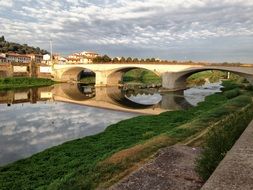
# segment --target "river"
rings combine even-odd
[[[204,100],[205,96],[218,92],[221,87],[219,82],[198,87],[191,88],[184,91],[165,93],[160,93],[158,89],[124,89],[115,87],[101,88],[96,88],[92,86],[86,86],[78,84],[57,84],[49,87],[31,88],[0,91],[0,165],[5,165],[20,159],[28,157],[43,150],[50,147],[55,146],[67,141],[87,136],[96,134],[103,131],[109,125],[125,119],[144,114],[158,114],[162,112],[189,108],[197,105],[197,103]]]

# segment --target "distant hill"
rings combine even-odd
[[[22,54],[33,54],[31,53],[37,54],[41,54],[43,55],[49,53],[47,50],[40,49],[39,47],[34,48],[36,47],[28,46],[27,44],[23,44],[23,45],[17,43],[11,42],[6,41],[4,36],[0,37],[0,53],[4,53],[11,52]]]

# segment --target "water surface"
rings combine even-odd
[[[202,101],[205,96],[220,90],[219,84],[210,85],[205,87],[192,88],[184,91],[173,93],[159,93],[157,89],[131,89],[109,88],[95,88],[91,86],[86,86],[74,84],[61,84],[49,87],[22,89],[16,90],[0,91],[0,166],[29,156],[45,149],[62,143],[71,140],[99,133],[103,131],[109,125],[128,118],[143,114],[158,114],[164,111],[171,110],[186,109],[197,104],[197,102]]]

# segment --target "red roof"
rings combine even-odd
[[[20,57],[23,57],[30,58],[30,56],[23,54],[11,53],[7,53],[6,56]]]

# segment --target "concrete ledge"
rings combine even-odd
[[[233,190],[253,190],[253,121],[252,121],[232,148],[221,162],[214,172],[201,189],[202,190],[228,190],[226,189]]]

